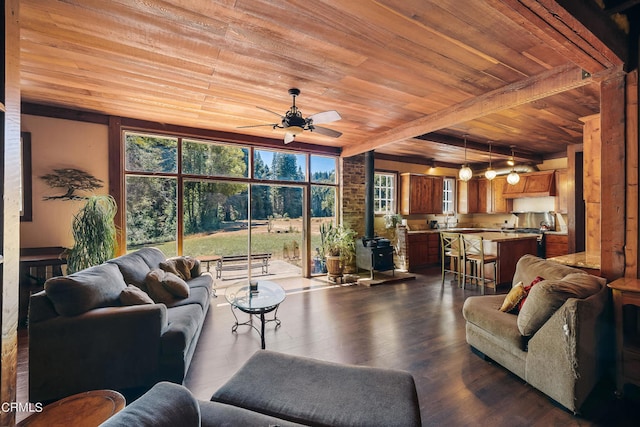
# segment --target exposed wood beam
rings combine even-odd
[[[461,148],[464,147],[464,139],[458,138],[453,136],[441,134],[436,132],[417,136],[416,139],[424,140]],[[542,155],[532,153],[524,152],[518,149],[514,149],[514,156],[516,160],[540,163],[544,160]],[[467,142],[466,144],[467,150],[480,152],[484,154],[488,153],[489,145],[484,143],[477,142],[467,138]],[[511,157],[511,148],[502,146],[492,145],[492,154],[496,156],[504,156]]]
[[[415,156],[403,156],[393,155],[381,153],[375,153],[375,160],[381,160],[390,161],[428,166],[435,167],[440,167],[456,169],[460,167],[461,164],[438,161],[421,157]]]
[[[592,74],[596,74],[610,68],[620,66],[626,63],[628,59],[628,44],[623,33],[608,16],[593,3],[580,0],[489,0],[492,6],[534,34],[541,40],[579,66]]]
[[[473,98],[397,127],[381,134],[377,137],[361,143],[343,148],[342,157],[348,157],[420,135],[446,128],[453,125],[482,117],[500,111],[518,106],[559,93],[586,85],[591,82],[591,78],[584,76],[581,68],[571,65],[564,65],[490,92],[480,96]]]

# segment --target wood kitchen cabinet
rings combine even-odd
[[[568,234],[555,234],[545,233],[544,239],[545,243],[545,258],[551,258],[568,254]]]
[[[490,213],[511,213],[513,204],[512,200],[505,198],[505,190],[508,185],[506,177],[495,177],[491,182],[491,202],[490,204],[491,208]]]
[[[568,173],[567,169],[556,170],[555,179],[556,177],[556,212],[566,214],[568,213],[569,196]]]
[[[457,189],[458,213],[464,214],[483,213],[491,213],[491,181],[483,178],[478,179],[472,179],[466,182],[459,180],[457,181]]]
[[[405,215],[416,214],[441,214],[443,202],[443,177],[407,173],[401,175],[401,214]]]
[[[407,254],[408,270],[412,272],[417,269],[435,264],[437,264],[439,260],[439,244],[440,236],[438,232],[419,232],[417,233],[409,233],[407,236]]]
[[[507,185],[504,194],[506,198],[527,197],[555,196],[556,192],[555,171],[553,170],[546,171],[520,174],[520,181],[514,185]]]

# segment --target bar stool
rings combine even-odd
[[[497,270],[497,263],[498,259],[496,255],[485,254],[484,251],[483,237],[472,234],[462,234],[461,236],[463,251],[463,289],[467,280],[470,279],[471,284],[475,280],[476,284],[480,283],[482,294],[485,294],[485,286],[487,282],[493,282],[496,286]],[[494,270],[493,280],[485,278],[485,264],[493,264]],[[469,265],[471,272],[469,273],[466,266]]]
[[[460,233],[440,232],[441,250],[442,285],[444,287],[445,275],[448,272],[453,273],[457,278],[458,282],[458,286],[461,286],[462,281],[461,268],[461,261],[463,257]]]

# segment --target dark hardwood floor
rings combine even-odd
[[[465,341],[465,326],[461,311],[465,298],[480,293],[474,288],[463,290],[448,282],[441,288],[439,268],[424,270],[413,280],[371,287],[357,286],[324,287],[316,280],[289,281],[288,288],[294,288],[298,281],[300,290],[291,290],[277,313],[283,324],[277,330],[272,322],[266,326],[266,347],[271,350],[336,362],[407,370],[414,375],[419,395],[423,425],[472,426],[480,425],[509,426],[551,425],[602,426],[634,426],[640,423],[637,396],[615,400],[611,381],[603,381],[585,404],[582,415],[576,417],[500,366],[482,359],[472,352]],[[213,300],[185,384],[200,399],[207,400],[260,346],[259,334],[247,327],[241,327],[237,333],[231,333],[234,317],[224,299],[223,291],[219,291],[220,296]],[[26,390],[26,364],[22,358],[19,368],[19,393]]]

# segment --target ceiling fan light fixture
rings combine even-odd
[[[472,177],[473,173],[470,167],[468,166],[467,161],[467,137],[465,134],[464,139],[464,157],[465,161],[459,172],[459,179],[463,181],[469,181]]]
[[[294,136],[303,133],[304,129],[302,127],[298,126],[290,126],[286,128],[286,132],[288,132],[294,135]]]

